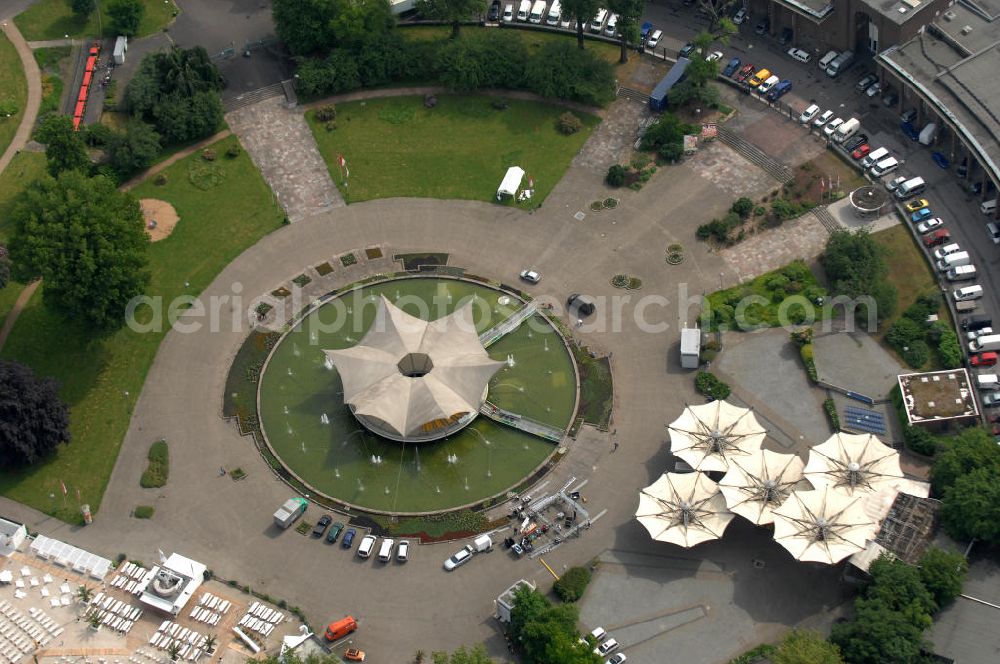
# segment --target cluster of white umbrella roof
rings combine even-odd
[[[723,401],[716,401],[686,408],[679,418],[669,425],[672,453],[694,468],[693,473],[665,473],[651,485],[641,490],[636,517],[654,539],[687,547],[720,537],[736,514],[758,525],[774,525],[774,539],[799,560],[833,564],[864,548],[880,527],[878,521],[865,508],[865,498],[897,483],[902,476],[898,453],[871,434],[838,433],[810,450],[807,464],[799,456],[761,449],[766,433],[750,409],[738,407]],[[713,471],[725,473],[718,484],[704,473]]]

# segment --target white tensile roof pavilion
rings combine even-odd
[[[448,315],[433,321],[426,321],[406,313],[381,296],[373,324],[358,344],[348,349],[324,351],[342,378],[344,399],[362,424],[377,434],[396,440],[431,440],[448,435],[472,421],[485,399],[489,380],[504,363],[491,359],[480,341],[474,325],[471,302]]]

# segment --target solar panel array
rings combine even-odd
[[[853,406],[848,406],[844,408],[844,424],[847,428],[879,435],[885,435],[886,429],[883,414],[872,410]]]

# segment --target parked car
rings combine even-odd
[[[627,656],[623,653],[617,653],[607,660],[605,664],[622,664],[627,661]]]
[[[858,160],[868,155],[871,150],[870,145],[865,143],[857,147],[851,154],[853,159]]]
[[[924,207],[911,214],[911,222],[916,223],[920,222],[933,216],[933,211],[928,207]]]
[[[641,43],[645,43],[649,35],[653,29],[653,24],[647,21],[642,24],[640,31],[640,37]]]
[[[787,53],[789,56],[798,61],[804,63],[808,63],[811,59],[811,54],[804,50],[797,48],[792,48],[787,51]]]
[[[990,392],[984,395],[983,395],[981,400],[983,405],[989,408],[993,407],[1000,406],[1000,393],[994,392]]]
[[[335,522],[331,527],[326,537],[326,541],[329,543],[335,542],[340,534],[343,530],[345,526],[342,522]]]
[[[769,78],[771,77],[771,72],[767,68],[763,68],[755,73],[748,81],[748,85],[752,87],[757,87]]]
[[[891,108],[893,106],[898,102],[899,98],[897,93],[893,92],[889,92],[883,96],[883,103],[887,108]]]
[[[788,27],[784,27],[781,32],[778,39],[779,44],[783,46],[786,45],[792,41],[793,33],[792,29]]]
[[[923,238],[924,245],[929,248],[940,245],[949,240],[950,240],[950,232],[946,229],[939,229]]]
[[[732,78],[733,76],[738,70],[742,61],[738,58],[732,58],[723,70],[722,75]]]
[[[773,102],[779,99],[791,90],[793,85],[790,80],[784,79],[779,82],[767,95],[768,99]]]
[[[755,64],[748,63],[741,69],[736,77],[735,77],[738,82],[746,82],[753,74],[756,68]]]
[[[942,219],[937,217],[933,218],[930,218],[916,225],[917,231],[921,234],[925,234],[933,230],[940,228],[944,223]]]
[[[845,150],[849,151],[853,151],[863,144],[868,143],[868,139],[867,135],[863,133],[859,133],[847,140],[842,144]]]
[[[812,104],[805,109],[802,113],[799,118],[799,122],[803,124],[807,124],[811,122],[818,114],[820,110],[819,106],[815,104]]]
[[[813,123],[815,127],[821,127],[825,125],[832,119],[834,115],[834,111],[828,110],[822,113]]]
[[[901,125],[901,129],[905,135],[913,141],[917,141],[919,138],[919,131],[909,122],[903,122]]]
[[[540,279],[540,275],[537,271],[533,270],[526,269],[526,270],[521,271],[519,275],[521,279],[530,283],[535,284],[539,283]]]
[[[844,122],[843,118],[838,117],[826,124],[823,130],[826,136],[832,136],[835,132]]]
[[[856,91],[862,92],[868,89],[873,83],[877,82],[878,78],[875,74],[869,73],[859,80],[856,86]]]
[[[344,653],[344,659],[351,661],[360,662],[364,662],[366,657],[366,653],[365,652],[355,648],[348,648]]]
[[[911,177],[903,175],[902,176],[898,176],[885,184],[888,191],[893,192],[900,186],[904,183],[908,181]]]
[[[974,330],[966,332],[967,339],[971,342],[981,336],[989,335],[993,334],[992,327],[985,327]]]
[[[715,62],[719,61],[723,59],[724,55],[721,51],[713,51],[705,58],[707,62]]]
[[[740,25],[745,22],[748,17],[747,10],[744,8],[740,8],[733,14],[732,18],[733,24]]]
[[[662,31],[657,29],[658,30],[654,30],[647,40],[646,47],[652,49],[656,48],[662,36]]]
[[[984,352],[973,355],[968,359],[971,367],[991,367],[996,365],[998,361],[998,353],[990,351],[992,352]]]
[[[904,123],[912,123],[916,118],[918,114],[917,110],[912,108],[903,112],[900,116],[900,121]]]
[[[769,32],[770,27],[770,23],[769,19],[765,17],[759,21],[755,28],[755,33],[760,36],[762,36]]]
[[[599,645],[594,651],[596,654],[603,656],[612,652],[618,648],[620,644],[613,638],[610,638]]]
[[[875,82],[866,89],[865,92],[866,96],[871,97],[869,98],[876,96],[882,90],[880,82]]]
[[[378,538],[373,535],[365,535],[362,539],[356,554],[362,558],[369,558],[374,548]]]
[[[929,207],[929,202],[925,199],[920,198],[912,201],[906,204],[905,209],[911,213],[916,212],[923,208]]]
[[[322,515],[312,530],[312,536],[316,538],[320,537],[325,533],[326,529],[332,522],[332,518],[328,515]]]
[[[341,543],[343,548],[348,549],[352,546],[354,538],[356,534],[356,529],[352,528],[348,528],[345,533]]]
[[[943,153],[939,152],[932,152],[932,160],[941,168],[946,170],[950,168],[950,163]]]
[[[498,20],[500,16],[500,4],[499,0],[493,0],[490,6],[488,14],[488,20],[494,22]]]
[[[994,244],[1000,244],[1000,228],[996,223],[992,222],[988,222],[986,225],[987,230]]]
[[[467,545],[461,549],[445,561],[444,566],[444,570],[451,571],[472,559],[472,549],[471,545]]]
[[[679,51],[679,57],[689,57],[694,52],[696,48],[694,44],[687,42]]]
[[[606,630],[602,627],[598,627],[590,632],[590,636],[598,643],[602,641],[607,634]]]

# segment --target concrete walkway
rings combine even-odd
[[[32,130],[36,120],[41,100],[41,78],[39,69],[30,48],[13,21],[5,21],[3,25],[3,32],[14,46],[21,60],[28,87],[28,94],[20,125],[11,143],[0,158],[0,174],[4,171],[18,151],[22,149],[30,139]]]
[[[63,39],[48,40],[32,41],[27,42],[29,48],[33,50],[43,48],[66,46],[72,46],[84,43],[83,40],[69,38]]]
[[[8,314],[4,319],[2,327],[0,327],[0,350],[1,352],[9,335],[14,325],[20,314],[30,299],[41,283],[41,280],[36,280],[25,287],[19,295]]]
[[[226,118],[233,132],[237,135],[275,194],[290,221],[297,222],[332,208],[343,207],[345,203],[330,176],[329,170],[318,149],[301,109],[287,109],[283,98],[279,97],[265,100],[229,113]]]

